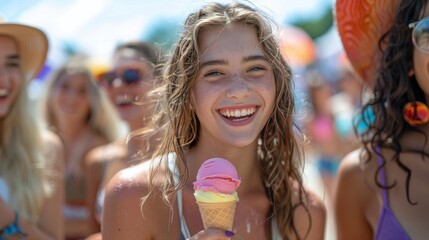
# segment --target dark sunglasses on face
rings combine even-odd
[[[415,47],[421,52],[429,54],[429,17],[420,20],[416,22],[408,24],[409,28],[413,29],[412,34],[412,40]]]
[[[127,69],[120,72],[113,71],[101,74],[97,77],[99,80],[108,84],[108,86],[113,86],[116,80],[117,82],[118,80],[127,85],[132,85],[138,83],[142,80],[143,75],[140,69]]]

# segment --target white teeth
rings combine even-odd
[[[232,110],[226,110],[228,109],[221,110],[221,114],[224,116],[229,117],[245,117],[254,114],[256,111],[256,107],[250,107],[252,108],[244,109],[238,110],[240,109]]]
[[[131,101],[128,97],[124,96],[119,97],[115,98],[115,103],[118,104],[126,104],[131,103]]]
[[[6,89],[0,89],[0,97],[4,97],[8,95],[9,91]]]

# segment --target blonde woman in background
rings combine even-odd
[[[35,239],[40,240],[63,239],[64,225],[61,211],[64,196],[63,189],[63,155],[61,143],[56,136],[45,129],[34,113],[27,94],[27,87],[30,80],[35,78],[44,64],[48,49],[48,41],[44,33],[38,29],[25,25],[6,23],[0,23],[0,239]]]
[[[80,239],[85,237],[91,233],[88,228],[88,220],[89,216],[87,206],[87,176],[84,162],[86,154],[92,149],[96,147],[116,140],[120,135],[120,120],[115,110],[104,93],[99,87],[93,78],[83,59],[78,58],[74,58],[54,72],[51,78],[46,84],[45,93],[41,99],[42,111],[50,128],[60,137],[64,146],[65,158],[65,198],[64,215],[66,223],[66,239]]]

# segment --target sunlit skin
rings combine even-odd
[[[189,173],[189,180],[182,189],[183,213],[192,239],[230,239],[222,229],[204,229],[194,195],[193,183],[199,167],[207,159],[214,157],[221,157],[229,160],[236,167],[241,180],[241,185],[237,190],[240,200],[235,212],[234,225],[235,239],[271,239],[271,231],[267,231],[267,216],[271,207],[260,173],[257,152],[257,140],[262,129],[273,111],[275,100],[275,83],[271,66],[265,56],[256,34],[256,28],[240,23],[232,23],[222,27],[213,27],[202,30],[198,35],[200,52],[201,67],[191,93],[191,108],[197,115],[201,128],[198,143],[187,152],[186,156]],[[171,200],[173,212],[158,193],[149,198],[141,208],[140,198],[148,192],[148,168],[150,161],[123,170],[112,179],[106,189],[106,196],[103,217],[102,239],[178,239],[180,235],[180,223],[176,199]],[[318,207],[318,213],[313,216],[313,229],[320,235],[321,229],[318,223],[323,223],[323,211]],[[294,221],[301,227],[306,225],[304,210],[296,209]],[[155,173],[154,184],[158,185],[165,177],[163,168]]]
[[[59,77],[54,86],[51,100],[54,114],[59,124],[64,124],[80,122],[82,125],[86,124],[89,115],[90,109],[90,105],[88,85],[88,81],[85,75],[78,73],[67,73]]]
[[[275,86],[274,77],[270,63],[266,60],[261,47],[254,33],[254,28],[245,26],[237,27],[238,24],[232,24],[221,31],[221,27],[205,28],[200,34],[200,41],[201,63],[202,67],[196,81],[196,84],[192,92],[192,105],[201,123],[200,143],[205,143],[209,146],[230,147],[242,147],[254,144],[273,110]],[[246,41],[238,40],[247,38],[251,39]]]
[[[150,99],[145,96],[153,87],[153,80],[152,67],[149,61],[147,60],[136,51],[131,49],[122,49],[117,52],[114,57],[112,70],[120,74],[127,69],[137,69],[141,71],[142,75],[142,79],[140,82],[128,85],[119,79],[115,80],[111,86],[105,86],[111,100],[115,105],[122,119],[129,123],[131,129],[135,129],[141,126],[142,121],[147,118],[149,120],[153,113],[152,111]],[[138,102],[136,104],[132,102]]]
[[[64,202],[63,195],[63,183],[62,179],[63,173],[62,157],[63,153],[61,144],[56,135],[46,132],[42,136],[43,145],[49,146],[49,155],[46,160],[50,162],[52,169],[56,174],[53,180],[54,186],[54,195],[43,200],[39,215],[39,219],[37,223],[31,222],[21,217],[19,225],[23,232],[28,233],[28,239],[63,239],[63,224],[62,215],[60,210]],[[19,94],[27,90],[25,81],[22,74],[22,67],[17,45],[14,39],[9,37],[0,35],[0,123],[11,113],[12,109],[19,111],[26,111],[22,109],[16,109],[17,99]],[[4,199],[0,198],[0,229],[12,223],[15,219],[15,209]],[[18,235],[7,239],[19,239]],[[11,126],[18,129],[22,126]],[[24,164],[28,167],[33,165]],[[1,128],[0,132],[5,130]],[[6,147],[3,144],[2,148]]]
[[[12,107],[22,85],[20,71],[20,66],[21,64],[16,44],[12,38],[5,36],[0,36],[0,119],[4,118],[9,112]]]

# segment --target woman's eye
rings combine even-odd
[[[263,67],[259,66],[256,66],[251,68],[250,67],[249,71],[262,71],[267,70]]]
[[[221,76],[222,74],[221,72],[217,71],[211,71],[207,73],[203,76],[206,77],[210,77]]]
[[[20,63],[18,62],[10,62],[6,64],[8,66],[6,67],[16,68],[20,67]]]

